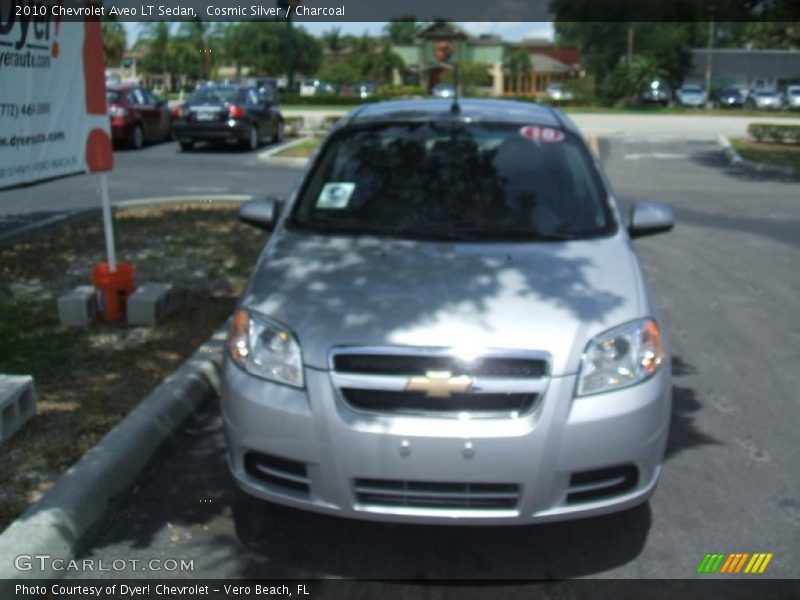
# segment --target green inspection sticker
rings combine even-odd
[[[321,209],[328,209],[339,210],[347,208],[353,192],[356,186],[355,183],[345,182],[333,182],[325,184],[316,202],[316,208]]]

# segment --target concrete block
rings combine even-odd
[[[68,293],[58,298],[58,308],[59,318],[62,325],[69,326],[87,327],[97,316],[96,292],[94,286],[79,286]]]
[[[170,284],[148,282],[139,286],[133,294],[127,300],[127,319],[129,324],[136,325],[154,326],[180,307],[184,296]]]
[[[23,425],[37,413],[37,399],[32,377],[15,375],[0,375],[0,443],[4,442],[21,429]]]

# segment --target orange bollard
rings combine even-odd
[[[98,310],[104,321],[117,321],[125,319],[126,315],[127,298],[133,293],[135,286],[135,273],[133,263],[118,263],[116,272],[111,272],[107,263],[101,263],[92,268],[92,280],[96,290]]]

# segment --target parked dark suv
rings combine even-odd
[[[265,138],[277,143],[282,139],[284,124],[279,108],[277,89],[274,84],[265,84],[260,86],[228,85],[210,84],[197,89],[188,100],[178,109],[173,126],[174,134],[183,150],[190,150],[196,142],[229,143],[239,143],[252,150],[257,149]]]

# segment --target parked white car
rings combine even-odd
[[[564,89],[560,83],[554,83],[547,87],[546,93],[547,99],[555,102],[564,101],[570,101],[574,99],[574,95],[569,91]]]
[[[683,85],[675,94],[680,105],[692,107],[701,107],[705,105],[708,97],[706,91],[698,85]]]
[[[800,109],[800,85],[793,85],[787,87],[786,92],[786,103],[789,109]]]
[[[751,94],[748,100],[749,106],[760,109],[765,109],[778,110],[784,108],[784,98],[782,93],[776,90],[760,90]]]

